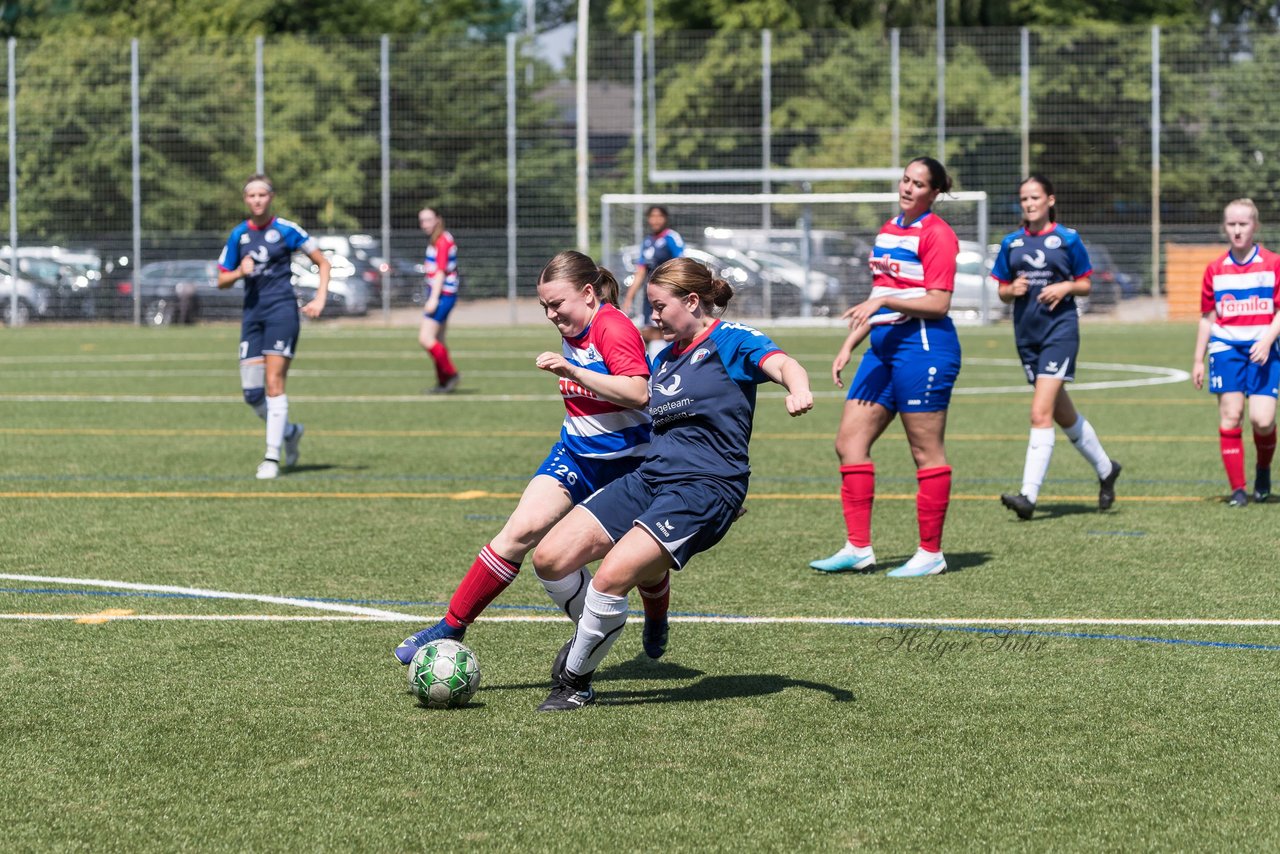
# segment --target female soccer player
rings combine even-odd
[[[786,410],[795,417],[810,410],[813,402],[805,369],[756,329],[717,319],[732,297],[732,288],[696,261],[679,257],[656,268],[646,287],[655,322],[670,345],[653,361],[649,408],[653,421],[653,437],[641,467],[593,494],[548,533],[534,554],[535,570],[549,587],[573,578],[583,565],[604,558],[587,589],[583,610],[572,640],[562,649],[553,666],[553,689],[540,711],[574,710],[595,701],[590,678],[627,621],[627,594],[633,587],[664,584],[670,570],[684,567],[689,559],[719,543],[738,514],[747,490],[749,474],[748,449],[758,384],[771,380],[787,387]]]
[[[668,260],[683,255],[684,243],[681,235],[669,226],[669,213],[666,207],[659,205],[652,205],[646,209],[646,218],[650,233],[643,240],[640,259],[636,266],[632,282],[622,302],[622,310],[630,316],[638,296],[640,302],[637,316],[650,356],[664,349],[662,335],[652,320],[651,308],[647,296],[646,279],[649,273]]]
[[[326,303],[330,272],[329,261],[301,225],[271,214],[274,188],[267,176],[255,173],[246,182],[242,191],[250,217],[233,229],[219,259],[218,288],[228,288],[243,279],[245,292],[239,355],[244,400],[266,423],[266,453],[256,472],[257,479],[273,479],[278,477],[283,444],[285,465],[296,466],[304,425],[289,423],[285,388],[288,369],[296,351],[300,327],[298,302],[292,286],[291,260],[295,252],[305,253],[318,267],[319,281],[315,297],[300,310],[310,318],[319,318]]]
[[[873,288],[868,300],[844,312],[852,331],[863,325],[871,325],[870,345],[851,384],[835,442],[842,478],[841,494],[848,540],[832,557],[811,562],[810,567],[826,572],[871,571],[876,562],[871,543],[871,521],[875,476],[870,449],[896,415],[900,415],[917,469],[917,513],[921,545],[911,560],[887,574],[896,578],[932,575],[947,570],[940,543],[950,495],[951,471],[945,455],[944,434],[951,391],[960,370],[960,347],[955,328],[948,315],[954,284],[958,241],[953,229],[930,209],[939,194],[950,190],[952,182],[941,162],[921,156],[908,164],[899,183],[900,214],[887,221],[878,234],[872,256]]]
[[[1055,444],[1054,422],[1061,426],[1070,441],[1094,469],[1099,479],[1098,507],[1107,511],[1115,501],[1115,484],[1122,466],[1109,458],[1090,423],[1076,410],[1064,384],[1073,380],[1079,346],[1079,324],[1075,297],[1090,294],[1092,269],[1088,253],[1077,232],[1056,223],[1054,187],[1048,179],[1033,174],[1018,187],[1023,219],[1021,227],[1003,239],[992,271],[1002,303],[1013,303],[1015,342],[1027,379],[1034,389],[1030,417],[1031,427],[1020,492],[1003,494],[1000,501],[1024,521],[1032,518]]]
[[[1231,491],[1228,505],[1239,508],[1248,504],[1241,425],[1246,396],[1256,452],[1254,500],[1263,503],[1271,492],[1270,467],[1276,445],[1276,407],[1280,384],[1280,356],[1275,343],[1280,333],[1280,315],[1275,304],[1280,295],[1280,257],[1253,242],[1259,225],[1257,209],[1252,200],[1245,198],[1231,201],[1224,210],[1224,229],[1231,248],[1206,268],[1202,286],[1202,313],[1193,356],[1192,378],[1196,388],[1204,387],[1206,350],[1209,364],[1209,391],[1218,395],[1220,448]]]
[[[649,399],[648,375],[643,343],[634,325],[617,307],[618,286],[612,274],[581,253],[568,250],[557,255],[543,268],[538,285],[539,300],[548,318],[564,336],[561,353],[544,352],[535,359],[536,367],[557,375],[566,410],[560,438],[526,488],[517,507],[496,537],[481,551],[450,600],[446,616],[440,622],[405,639],[394,651],[398,660],[407,665],[419,647],[439,638],[462,639],[467,627],[515,578],[524,556],[540,542],[549,529],[595,490],[636,468],[643,457],[650,439],[650,420],[644,408]],[[665,648],[669,588],[664,578],[642,589],[646,612],[645,650],[652,658],[660,657]],[[580,564],[577,572],[546,586],[552,598],[575,622],[580,614],[590,573]]]
[[[460,376],[445,345],[445,327],[449,315],[457,300],[459,277],[457,265],[457,247],[452,235],[446,230],[444,220],[434,208],[426,207],[419,212],[420,228],[428,238],[425,260],[426,291],[422,319],[419,332],[419,343],[435,362],[437,385],[429,389],[428,393],[451,393],[456,389]]]

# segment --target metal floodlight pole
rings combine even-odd
[[[891,150],[892,166],[897,167],[901,162],[901,132],[900,109],[901,72],[900,63],[900,31],[897,27],[891,31],[890,46],[890,55],[891,77],[890,83],[891,117]]]
[[[644,57],[643,36],[639,31],[633,34],[633,190],[637,195],[643,192],[644,152],[644,118],[643,114],[644,82],[643,61]],[[639,245],[643,239],[643,220],[641,206],[638,202],[634,207],[633,239]],[[610,259],[606,256],[601,258],[601,265],[610,265]]]
[[[135,325],[141,325],[141,194],[139,96],[139,72],[138,39],[131,39],[131,128],[132,150],[132,185],[133,271],[132,275],[133,283],[134,319]]]
[[[587,93],[589,0],[578,0],[577,60],[576,67],[576,148],[577,202],[576,206],[577,220],[576,237],[577,249],[584,253],[589,253],[588,172],[588,102]]]
[[[771,70],[772,62],[772,32],[766,29],[761,33],[761,71],[762,75],[761,94],[761,115],[762,169],[766,171],[772,167],[772,139],[771,134],[772,88]],[[765,204],[762,208],[762,227],[767,235],[771,227],[771,206]],[[761,192],[766,193],[772,192],[771,182],[766,178],[761,183]]]
[[[382,276],[382,304],[384,323],[390,325],[392,275],[394,270],[392,262],[391,213],[391,162],[390,139],[390,50],[389,35],[383,34],[380,39],[380,137],[381,159],[381,253],[385,266]]]
[[[655,38],[654,0],[646,0],[647,69],[647,90],[649,141],[648,150],[648,159],[650,175],[650,180],[657,181],[652,175],[657,171],[656,158],[656,112],[657,108],[656,97]]]
[[[17,274],[18,269],[17,260],[18,236],[17,213],[18,194],[17,186],[16,97],[16,40],[10,37],[8,44],[8,141],[9,160],[8,167],[9,191],[9,215],[10,271],[9,275],[10,295],[10,316],[15,323],[18,311]]]
[[[536,0],[526,0],[525,7],[525,32],[531,44],[531,46],[536,37]],[[531,59],[526,65],[526,83],[532,87],[534,80],[534,67]]]
[[[1024,26],[1020,32],[1020,121],[1021,177],[1027,177],[1030,173],[1030,48],[1029,30]]]

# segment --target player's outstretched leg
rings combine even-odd
[[[1269,498],[1271,491],[1271,463],[1276,449],[1277,439],[1277,432],[1274,426],[1269,433],[1261,433],[1255,425],[1253,432],[1256,454],[1256,460],[1254,490],[1254,500],[1260,503],[1265,501]]]
[[[560,711],[575,710],[595,702],[595,693],[590,682],[598,665],[606,656],[626,623],[628,612],[627,596],[599,592],[593,584],[588,589],[581,618],[568,652],[564,654],[564,662],[553,680],[553,687],[548,697],[539,707],[539,711]]]
[[[445,639],[461,640],[465,636],[466,626],[458,627],[451,624],[446,616],[437,623],[408,637],[397,646],[392,653],[401,664],[408,665],[420,648],[436,640]]]
[[[1100,479],[1098,502],[1099,509],[1108,510],[1115,502],[1115,484],[1122,470],[1121,464],[1113,460],[1109,460],[1111,468],[1108,474]]]

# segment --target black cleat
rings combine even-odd
[[[1122,470],[1121,464],[1111,459],[1112,470],[1107,477],[1100,480],[1098,499],[1099,510],[1109,510],[1115,502],[1115,483]]]
[[[1271,493],[1271,475],[1270,468],[1256,467],[1255,472],[1255,480],[1253,497],[1255,502],[1260,503],[1266,502]]]
[[[558,652],[553,662],[551,672],[551,680],[553,684],[559,683],[565,670],[565,666],[569,652],[572,646],[573,638],[571,637],[562,647]]]
[[[1002,504],[1007,508],[1014,511],[1021,520],[1030,520],[1034,513],[1036,504],[1021,493],[1014,494],[1002,494],[1000,498]]]
[[[662,657],[667,646],[669,631],[669,622],[665,613],[659,620],[650,620],[646,615],[642,633],[642,646],[647,656],[652,659],[658,659]]]
[[[565,662],[571,642],[557,654],[553,669],[553,687],[547,699],[538,707],[538,711],[569,711],[576,710],[595,703],[596,695],[591,684],[594,671],[580,675],[574,674],[565,668]]]
[[[1234,491],[1228,500],[1227,504],[1231,507],[1245,507],[1248,503],[1248,496],[1246,490],[1242,488]]]

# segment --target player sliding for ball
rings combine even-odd
[[[734,294],[731,287],[693,259],[675,258],[657,267],[646,286],[654,320],[670,345],[655,358],[649,394],[654,433],[644,461],[637,470],[611,483],[574,509],[546,535],[534,554],[534,569],[549,587],[580,576],[583,565],[604,558],[586,591],[584,607],[575,632],[553,663],[553,688],[540,711],[575,710],[596,701],[591,678],[622,630],[628,614],[627,595],[633,587],[665,585],[670,569],[682,569],[690,558],[720,542],[738,515],[747,491],[749,475],[748,449],[758,384],[773,380],[787,388],[786,411],[795,417],[811,410],[813,402],[806,370],[757,329],[717,319]]]
[[[566,410],[560,438],[527,486],[517,506],[498,535],[482,549],[451,598],[445,618],[404,640],[393,652],[401,664],[409,664],[418,649],[439,638],[462,639],[468,627],[500,593],[514,581],[524,558],[556,523],[596,490],[635,469],[643,459],[650,440],[648,369],[641,335],[618,307],[618,285],[613,275],[581,252],[565,251],[555,256],[540,272],[538,297],[547,317],[564,338],[561,353],[544,352],[535,359],[536,367],[557,375]],[[661,657],[667,644],[668,578],[662,573],[640,588],[645,610],[644,649],[651,658]],[[549,595],[575,623],[581,614],[590,574],[583,562],[556,579],[542,581]]]

